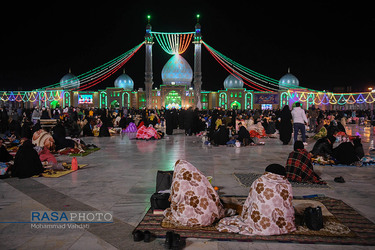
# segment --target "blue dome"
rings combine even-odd
[[[243,88],[244,83],[240,77],[232,76],[234,75],[229,75],[224,81],[224,88]]]
[[[123,88],[125,90],[133,90],[134,84],[134,82],[131,77],[124,73],[118,77],[114,82],[114,86],[118,88]]]
[[[298,78],[296,78],[293,74],[289,73],[288,73],[282,77],[279,81],[279,85],[280,87],[289,88],[293,88],[293,86],[299,87],[299,82]]]
[[[69,89],[76,89],[80,87],[80,82],[78,78],[74,75],[70,73],[69,73],[65,75],[60,79],[60,86],[66,90]]]
[[[164,66],[162,70],[162,78],[163,84],[168,85],[172,85],[173,82],[176,85],[185,85],[190,86],[193,78],[193,73],[192,69],[187,61],[181,56],[177,54],[170,58]]]

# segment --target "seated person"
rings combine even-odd
[[[316,129],[316,134],[312,137],[315,139],[319,139],[323,138],[327,136],[327,130],[325,126],[324,125],[324,121],[325,120],[321,119]]]
[[[338,163],[342,164],[349,165],[360,160],[356,154],[355,148],[351,142],[342,142],[340,145],[333,149],[333,153],[332,155],[336,160]]]
[[[66,132],[62,124],[60,123],[53,128],[53,140],[54,138],[56,150],[58,150],[69,147],[74,149],[75,145],[74,141],[70,139],[66,139]]]
[[[363,158],[365,154],[364,153],[363,144],[362,146],[361,139],[359,138],[357,138],[353,140],[354,147],[356,154],[359,159],[362,159]]]
[[[274,116],[269,119],[265,119],[266,123],[268,124],[266,130],[266,134],[271,135],[271,134],[275,134],[276,132],[276,116],[275,118]]]
[[[50,150],[54,150],[55,146],[55,142],[51,134],[46,131],[42,129],[40,129],[33,134],[32,140],[32,144],[33,144],[36,146],[43,147],[41,148],[45,147]]]
[[[95,124],[95,123],[94,119],[89,118],[89,119],[85,120],[88,122],[85,122],[84,127],[83,125],[82,130],[83,136],[94,136],[93,132],[93,128]]]
[[[0,162],[8,162],[12,160],[13,160],[13,156],[9,154],[9,153],[3,144],[3,140],[4,139],[0,138]]]
[[[266,171],[263,175],[253,182],[246,200],[240,215],[224,218],[220,220],[217,229],[221,232],[228,232],[237,233],[245,235],[277,235],[290,233],[296,230],[294,222],[294,210],[292,202],[293,196],[291,185],[285,176],[286,172],[284,167],[278,164],[271,164],[264,170]]]
[[[289,181],[300,182],[304,182],[322,184],[326,184],[325,182],[321,181],[319,176],[314,172],[312,163],[311,156],[304,147],[303,142],[301,141],[296,141],[294,144],[294,151],[289,154],[286,165],[286,176]]]
[[[100,127],[99,133],[99,137],[109,137],[110,135],[107,124],[107,118],[103,118],[102,117],[103,121]]]
[[[177,225],[194,227],[195,226],[208,226],[212,224],[217,220],[221,219],[224,215],[224,209],[221,203],[218,195],[204,175],[190,163],[184,160],[178,160],[175,165],[171,190],[170,200],[172,206],[164,211],[164,216],[172,223]]]
[[[40,160],[37,151],[32,147],[34,147],[31,141],[27,140],[23,142],[22,147],[21,145],[15,156],[13,168],[12,166],[11,170],[11,174],[13,177],[26,178],[43,173],[44,169]]]
[[[43,149],[38,153],[40,161],[43,162],[48,162],[49,165],[52,165],[52,169],[55,170],[63,170],[64,168],[62,165],[58,164],[56,157],[45,147],[43,147]]]
[[[238,137],[237,140],[241,142],[244,146],[251,144],[249,143],[253,143],[255,142],[251,139],[249,131],[245,128],[241,122],[237,125],[239,125]]]
[[[32,122],[29,121],[27,117],[24,117],[23,122],[23,124],[21,128],[21,138],[26,138],[31,139],[33,134],[32,131]]]
[[[333,145],[336,140],[335,136],[331,135],[320,139],[315,143],[313,148],[311,152],[314,156],[319,156],[328,157],[332,156],[333,150]]]
[[[224,125],[220,125],[217,131],[214,132],[212,136],[212,140],[213,144],[220,145],[226,145],[226,144],[229,140],[229,129],[225,128],[225,126]]]

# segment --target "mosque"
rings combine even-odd
[[[134,80],[124,71],[114,82],[114,87],[109,87],[103,90],[95,91],[69,91],[70,88],[76,88],[80,85],[78,78],[70,72],[62,77],[60,81],[60,86],[64,91],[64,98],[56,105],[65,106],[111,108],[133,108],[140,109],[146,107],[146,92],[141,88],[134,91]],[[164,107],[168,109],[175,108],[181,108],[196,107],[192,83],[193,79],[193,70],[187,61],[180,55],[173,55],[166,63],[161,71],[162,83],[159,88],[152,89],[151,94],[151,108],[160,108]],[[283,91],[277,92],[261,92],[245,89],[242,79],[230,74],[223,81],[223,90],[213,91],[201,90],[201,99],[202,109],[211,109],[217,107],[225,109],[275,109],[283,105],[281,98]],[[289,72],[280,78],[279,85],[299,85],[299,80]]]
[[[201,60],[201,45],[203,44],[200,25],[198,21],[195,27],[195,31],[185,36],[193,38],[194,52],[194,65],[193,69],[181,54],[180,48],[185,47],[190,43],[184,43],[186,37],[180,41],[179,46],[174,46],[175,50],[171,51],[171,57],[165,64],[161,72],[162,82],[157,84],[159,88],[153,88],[152,51],[152,47],[154,43],[154,37],[157,41],[161,33],[153,32],[150,22],[146,25],[145,42],[146,57],[145,64],[145,88],[134,89],[134,81],[125,71],[114,81],[114,85],[105,89],[96,91],[77,91],[80,87],[80,79],[70,72],[61,78],[60,84],[37,94],[39,98],[34,98],[34,94],[30,92],[22,98],[25,107],[41,106],[54,108],[71,106],[87,108],[91,107],[108,108],[130,108],[141,109],[145,107],[158,109],[163,108],[187,108],[191,107],[205,110],[219,107],[225,109],[276,109],[288,103],[290,98],[284,87],[291,86],[300,86],[297,78],[289,72],[279,80],[280,91],[262,92],[245,89],[243,80],[238,76],[231,74],[223,80],[223,86],[221,90],[213,91],[206,91],[201,89],[202,83]],[[3,96],[2,100],[22,100],[16,96],[12,98]],[[180,38],[177,34],[174,41]],[[168,37],[172,36],[168,32]]]
[[[338,94],[312,90],[300,87],[300,83],[297,77],[290,73],[290,69],[279,81],[275,80],[276,86],[272,91],[258,91],[246,89],[243,80],[236,74],[230,74],[223,81],[222,89],[215,91],[206,91],[202,89],[201,52],[202,39],[200,23],[195,24],[195,32],[185,33],[170,33],[152,32],[150,23],[147,23],[144,44],[146,53],[145,62],[145,75],[144,88],[134,89],[134,81],[125,71],[114,81],[114,85],[105,89],[94,91],[83,90],[86,83],[69,71],[52,89],[47,87],[40,91],[26,91],[22,94],[18,91],[0,91],[0,104],[6,106],[22,106],[27,108],[40,107],[68,107],[72,106],[86,108],[92,107],[105,108],[133,108],[137,109],[148,108],[154,109],[167,108],[197,108],[204,110],[216,108],[229,109],[277,109],[287,105],[291,106],[294,102],[300,101],[304,109],[308,109],[311,105],[315,105],[322,109],[339,109],[368,108],[375,100],[371,93]],[[153,88],[152,47],[154,43],[154,37],[157,41],[165,33],[169,37],[173,37],[173,41],[182,40],[170,48],[170,51],[164,50],[172,55],[162,69],[161,74],[162,82],[157,84],[160,88]],[[191,41],[187,38],[193,39],[194,51],[194,63],[193,69],[181,54]],[[185,38],[181,38],[182,34]]]

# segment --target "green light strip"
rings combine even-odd
[[[232,64],[232,65],[236,65],[236,67],[241,69],[252,76],[252,77],[256,77],[257,76],[261,78],[268,83],[275,86],[280,86],[278,85],[279,81],[278,80],[268,77],[252,70],[245,67],[229,58],[224,55],[211,47],[207,43],[203,42],[208,47],[216,54],[220,57],[226,60]],[[288,86],[285,88],[291,88],[306,89],[312,91],[318,91],[316,90],[307,88],[299,86],[289,84],[285,85]]]
[[[113,59],[97,67],[78,76],[77,77],[80,81],[81,84],[94,80],[98,77],[99,77],[109,70],[111,70],[115,64],[117,65],[127,58],[130,55],[136,50],[137,50],[139,46],[143,45],[144,41],[138,45],[128,51]],[[42,90],[47,88],[51,88],[55,87],[60,86],[60,83],[54,83],[56,84],[49,85],[42,88],[36,90]],[[93,79],[91,78],[95,76],[95,78]]]

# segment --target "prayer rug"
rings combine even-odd
[[[68,155],[70,156],[77,156],[75,157],[80,156],[86,156],[96,151],[100,150],[100,148],[94,148],[90,149],[86,149],[85,152],[79,153],[74,153]]]
[[[341,200],[337,200],[329,197],[315,197],[309,199],[305,198],[302,200],[307,200],[311,202],[321,202],[333,216],[330,218],[332,223],[336,223],[336,226],[334,226],[327,231],[312,231],[299,226],[297,231],[290,234],[269,236],[253,236],[241,235],[233,233],[225,233],[217,231],[214,226],[194,228],[182,227],[177,227],[167,221],[163,221],[164,215],[154,215],[150,209],[135,230],[148,230],[157,237],[165,237],[166,232],[172,230],[185,238],[200,238],[218,240],[222,240],[245,241],[250,242],[257,241],[287,243],[320,244],[353,245],[375,245],[375,224],[371,222]],[[247,197],[232,197],[235,199],[240,199],[245,200]],[[327,221],[325,217],[325,225],[327,225]]]
[[[240,184],[246,187],[250,187],[252,183],[262,175],[263,174],[248,173],[244,174],[240,173],[233,173],[234,176]],[[290,182],[293,188],[330,188],[330,186],[326,184],[305,183],[304,183],[294,182]]]
[[[54,178],[58,178],[64,176],[73,172],[75,172],[69,168],[71,168],[71,164],[64,164],[64,168],[65,167],[70,169],[60,171],[50,170],[45,170],[45,172],[40,176],[37,175],[32,177],[39,177]],[[89,165],[87,164],[78,164],[79,169],[83,168],[85,167]]]

